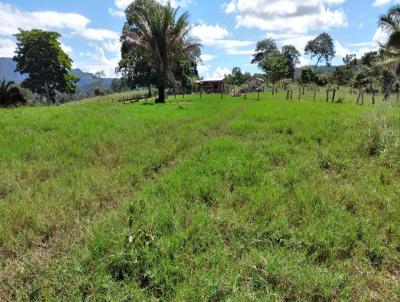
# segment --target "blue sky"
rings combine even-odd
[[[333,64],[338,64],[346,53],[355,53],[360,56],[367,51],[377,49],[377,41],[384,41],[385,36],[377,27],[377,20],[380,15],[386,12],[389,7],[400,1],[386,0],[172,0],[173,5],[179,5],[190,12],[194,35],[203,45],[203,62],[198,69],[203,77],[218,77],[229,72],[235,65],[252,73],[257,72],[257,68],[249,63],[257,41],[270,37],[274,38],[279,45],[290,44],[294,45],[302,52],[307,41],[324,31],[330,33],[335,42],[337,54]],[[119,59],[119,35],[124,21],[123,10],[131,2],[127,0],[22,0],[4,1],[0,0],[0,57],[11,57],[15,48],[15,41],[13,35],[19,27],[25,29],[38,28],[57,31],[62,34],[61,40],[63,47],[74,61],[74,66],[90,72],[104,70],[108,76],[115,76],[114,71]],[[304,55],[301,60],[303,66],[312,62]]]

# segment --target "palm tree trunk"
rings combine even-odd
[[[158,81],[158,99],[156,99],[156,103],[165,103],[165,96],[166,82],[166,78],[168,78],[164,75],[161,75]]]

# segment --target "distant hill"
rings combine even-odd
[[[5,77],[6,81],[13,81],[17,83],[21,83],[27,76],[23,75],[15,71],[16,67],[16,63],[10,58],[0,58],[0,80],[1,82]],[[80,80],[77,84],[78,90],[88,90],[92,89],[93,81],[93,74],[86,72],[84,72],[78,68],[79,69],[72,69],[72,73],[77,76]],[[112,78],[104,78],[103,81],[106,89],[111,87]]]
[[[19,73],[15,72],[16,67],[16,63],[10,58],[0,58],[0,80],[1,82],[4,78],[6,81],[13,81],[17,83],[19,83],[23,81],[26,77],[27,76],[24,76]]]
[[[337,66],[331,66],[321,65],[316,68],[316,72],[319,74],[322,74],[331,73],[335,70]],[[295,77],[297,78],[301,76],[301,70],[304,68],[308,67],[314,70],[315,67],[313,66],[303,66],[305,67],[297,68],[295,70]]]

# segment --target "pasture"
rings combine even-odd
[[[215,95],[172,97],[163,105],[146,102],[131,104],[111,102],[111,97],[54,107],[23,108],[0,111],[0,301],[265,301],[398,300],[400,295],[399,279],[400,269],[400,110],[393,100],[385,104],[359,106],[352,103],[326,103],[322,92],[316,99],[286,100],[285,92],[274,96],[265,92],[257,102],[255,94],[237,98]]]

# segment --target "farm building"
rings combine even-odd
[[[195,82],[197,83],[200,90],[207,93],[220,93],[224,92],[225,88],[225,78],[220,78],[216,79],[205,79]]]
[[[264,79],[257,77],[253,77],[249,79],[247,83],[249,87],[253,88],[257,88],[263,85],[264,85],[265,81]]]

